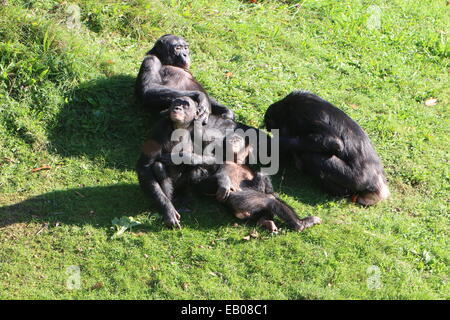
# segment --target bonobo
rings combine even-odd
[[[191,157],[195,156],[192,152],[193,144],[191,140],[191,134],[194,129],[194,122],[199,120],[197,105],[193,100],[188,97],[181,97],[173,100],[170,106],[168,114],[164,117],[158,120],[151,132],[150,137],[145,143],[136,168],[140,185],[145,194],[154,200],[162,212],[165,223],[170,227],[180,227],[180,215],[172,203],[174,195],[178,193],[186,185],[183,181],[185,171],[190,170],[189,166],[183,165],[172,165],[168,166],[159,160],[162,154],[171,154],[176,147],[183,143],[184,156]],[[185,129],[180,131],[185,135],[180,137],[182,141],[171,141],[172,133],[177,129]],[[202,157],[199,156],[200,160],[195,160],[191,159],[190,162],[201,163]]]
[[[224,140],[224,146],[226,157],[225,163],[221,165],[214,165],[210,166],[210,171],[203,171],[203,175],[196,170],[197,175],[191,176],[191,179],[201,192],[205,194],[210,194],[215,191],[217,199],[230,207],[236,217],[240,219],[256,219],[258,224],[261,225],[271,231],[278,231],[273,219],[275,215],[283,220],[292,228],[298,231],[301,231],[321,222],[320,218],[312,216],[303,219],[299,219],[294,210],[275,195],[271,182],[269,177],[255,172],[244,163],[252,150],[251,146],[247,144],[243,137],[235,133],[230,133]]]
[[[157,40],[153,48],[148,52],[141,65],[137,78],[135,86],[135,91],[138,101],[142,104],[143,108],[148,110],[155,115],[168,108],[173,100],[180,97],[189,97],[197,102],[199,110],[199,118],[206,122],[208,116],[211,112],[216,115],[220,115],[225,118],[233,119],[233,112],[229,109],[208,96],[204,88],[197,82],[189,71],[190,62],[189,49],[188,43],[182,38],[177,36],[168,34],[163,36]]]
[[[372,205],[388,197],[389,191],[381,162],[366,133],[358,124],[342,111],[323,99],[311,93],[303,91],[294,91],[283,99],[271,105],[266,111],[264,120],[267,130],[280,129],[280,149],[294,158],[297,167],[301,168],[321,184],[323,188],[333,195],[346,196],[352,196],[353,200],[364,206]]]

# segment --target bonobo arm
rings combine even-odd
[[[209,155],[199,155],[195,153],[187,152],[182,152],[178,154],[174,153],[164,153],[159,156],[158,160],[167,165],[178,165],[178,163],[173,163],[173,159],[181,157],[183,165],[191,166],[206,165],[211,165],[216,164],[216,157]]]
[[[158,207],[163,214],[163,217],[166,224],[171,227],[180,227],[179,220],[179,215],[172,203],[172,200],[163,191],[160,184],[159,184],[154,175],[152,168],[154,164],[156,155],[159,153],[156,149],[155,152],[149,156],[145,154],[141,154],[137,164],[136,170],[138,175],[139,184],[146,195],[150,198],[155,201]]]
[[[198,103],[198,114],[199,118],[206,116],[211,112],[208,96],[203,92],[199,91],[193,91],[179,90],[163,85],[160,72],[161,72],[162,65],[159,59],[153,55],[149,55],[143,60],[136,82],[135,90],[138,98],[143,104],[145,108],[151,109],[155,109],[155,112],[159,112],[169,107],[170,102],[177,98],[186,96],[191,98]]]
[[[327,153],[338,155],[340,155],[344,148],[344,144],[338,133],[329,125],[323,122],[316,121],[311,125],[312,129],[310,133],[304,136],[294,138],[280,137],[280,144],[285,151],[293,150],[298,151],[307,151]]]
[[[231,180],[228,174],[227,170],[222,170],[225,168],[223,167],[219,169],[215,176],[217,180],[217,186],[216,199],[220,202],[226,201],[232,191],[235,191],[232,185]]]
[[[232,110],[231,110],[227,107],[217,102],[214,98],[210,97],[211,109],[211,113],[215,115],[221,116],[222,118],[234,120],[234,114]]]
[[[254,176],[252,180],[248,182],[250,187],[260,192],[268,194],[273,194],[274,190],[271,182],[270,177],[260,172],[257,172]]]

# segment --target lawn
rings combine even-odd
[[[165,0],[99,1],[5,0],[0,10],[0,299],[450,299],[449,184],[449,7],[444,0],[406,1],[321,0],[289,1],[213,1]],[[318,215],[324,223],[298,234],[280,223],[282,230],[276,235],[240,222],[211,199],[195,198],[194,212],[182,215],[183,230],[167,230],[151,202],[140,191],[134,169],[142,144],[149,131],[150,118],[138,109],[132,87],[143,56],[158,37],[167,33],[183,36],[189,41],[192,53],[192,73],[218,101],[234,109],[238,120],[260,128],[266,108],[295,89],[309,89],[344,110],[365,129],[384,163],[392,197],[374,207],[364,208],[323,193],[312,181],[289,166],[273,177],[275,190],[302,216]],[[113,218],[132,217],[141,224],[114,238]]]

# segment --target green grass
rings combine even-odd
[[[356,299],[449,299],[449,120],[449,78],[449,8],[444,0],[412,1],[307,0],[303,1],[217,1],[73,1],[81,7],[81,30],[67,29],[67,2],[8,0],[0,9],[0,229],[0,299],[56,299]],[[190,42],[193,55],[192,73],[217,100],[231,107],[241,121],[260,127],[266,107],[296,89],[309,89],[344,110],[367,131],[384,163],[393,197],[375,207],[365,208],[326,195],[307,178],[290,167],[274,177],[274,187],[302,216],[318,215],[324,223],[300,234],[284,229],[275,237],[257,228],[258,237],[245,242],[254,227],[240,223],[210,199],[196,199],[194,212],[182,216],[183,230],[166,230],[150,202],[145,199],[138,186],[134,166],[149,128],[149,118],[137,110],[132,87],[143,55],[158,37],[168,32],[183,36]],[[144,223],[112,241],[112,219],[129,215]],[[81,267],[81,289],[68,290],[66,268],[72,265]],[[381,9],[381,28],[373,30],[366,27],[373,3]],[[367,285],[373,278],[372,266],[378,267],[380,288],[374,289]],[[430,97],[439,99],[437,104],[429,107],[423,102]],[[52,169],[31,172],[47,164]]]

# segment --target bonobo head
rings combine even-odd
[[[246,159],[252,151],[252,146],[247,143],[244,137],[234,132],[226,136],[224,140],[225,149],[227,158],[226,161],[234,162],[240,164],[244,164]]]
[[[264,121],[266,128],[270,131],[273,129],[280,129],[280,136],[288,135],[287,129],[286,120],[291,118],[289,114],[287,113],[289,109],[287,105],[283,103],[278,102],[271,105],[267,110],[264,116]]]
[[[188,70],[190,65],[189,46],[187,42],[183,38],[173,35],[168,34],[159,38],[156,42],[154,46],[147,54],[151,54],[157,56],[163,65],[170,65],[182,68]]]
[[[192,122],[198,118],[197,111],[197,106],[195,102],[191,98],[187,97],[183,97],[174,99],[169,109],[169,117],[172,122],[176,128],[187,128]]]

